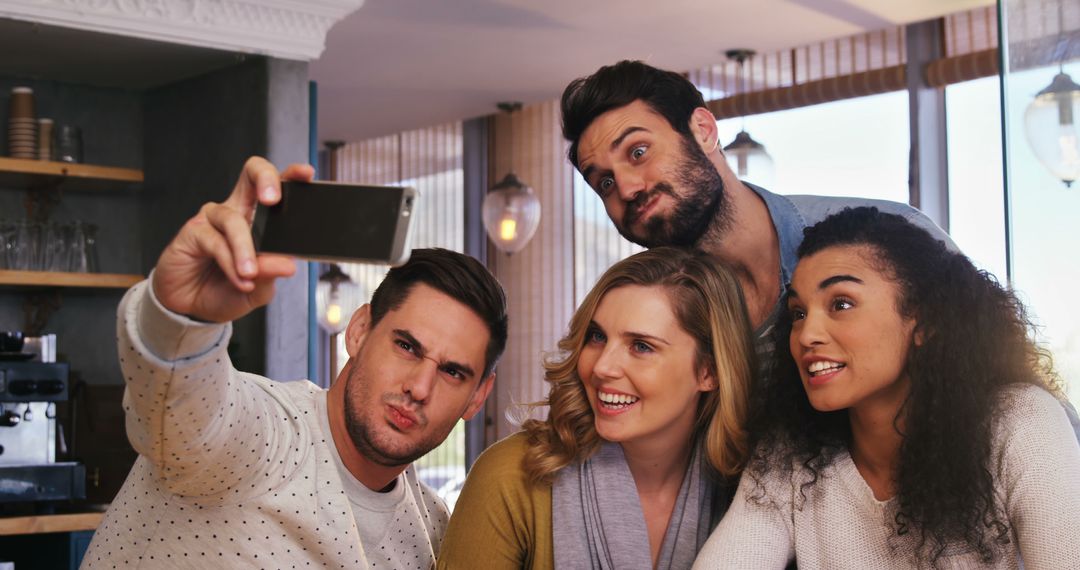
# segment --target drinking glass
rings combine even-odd
[[[84,238],[87,272],[98,273],[100,270],[98,255],[98,249],[96,244],[98,227],[96,225],[88,223],[82,223]]]
[[[24,220],[15,223],[13,254],[13,269],[20,270],[35,270],[40,268],[39,246],[40,242],[40,224]]]
[[[70,237],[71,229],[69,225],[49,224],[42,229],[43,243],[42,269],[49,271],[67,271],[68,259],[67,251],[70,244]]]
[[[83,160],[83,148],[81,131],[78,127],[70,125],[60,125],[56,130],[55,139],[56,149],[55,156],[55,160],[64,162],[81,163]]]
[[[72,232],[70,239],[70,263],[69,270],[76,272],[99,272],[96,241],[97,226],[81,221],[76,221],[71,224]]]
[[[11,251],[14,245],[14,224],[7,220],[0,220],[0,269],[13,269],[12,262],[12,256]]]

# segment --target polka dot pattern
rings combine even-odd
[[[380,538],[361,537],[357,521],[364,520],[365,508],[351,503],[343,481],[325,419],[325,391],[306,381],[282,383],[233,370],[226,351],[231,325],[197,323],[164,311],[142,283],[127,293],[119,308],[118,340],[121,365],[127,385],[124,400],[128,436],[140,456],[97,531],[83,561],[83,569],[110,568],[430,568],[449,515],[438,497],[417,481],[411,468],[397,480],[406,491]]]

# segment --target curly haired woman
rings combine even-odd
[[[729,512],[703,549],[694,568],[784,568],[793,558],[801,569],[948,567],[953,568],[1080,568],[1080,447],[1069,421],[1047,356],[1033,344],[1022,305],[992,278],[903,218],[867,208],[845,210],[807,230],[787,301],[788,313],[774,331],[778,347],[787,341],[792,357],[782,359],[756,398],[751,420],[753,454]]]

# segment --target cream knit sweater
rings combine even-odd
[[[358,568],[427,569],[432,566],[449,516],[443,503],[430,489],[418,482],[411,466],[398,478],[393,491],[368,500],[339,462],[326,419],[326,392],[308,381],[281,383],[233,369],[226,351],[231,325],[197,323],[163,309],[144,281],[126,294],[118,311],[119,356],[127,385],[124,400],[128,437],[140,456],[97,531],[83,561],[83,568]]]
[[[828,569],[894,569],[914,567],[912,533],[899,538],[892,528],[895,500],[877,501],[847,453],[842,453],[824,471],[818,482],[806,489],[804,502],[794,481],[803,481],[807,474],[800,470],[790,478],[772,471],[764,478],[765,501],[748,500],[755,487],[752,476],[744,475],[731,508],[699,554],[693,569],[781,569],[794,558],[801,570]],[[1080,569],[1080,448],[1061,404],[1051,395],[1037,386],[1015,386],[1003,391],[1003,412],[996,420],[993,456],[996,494],[1010,528],[1010,540],[995,567],[1015,569],[1022,563],[1026,570]],[[973,551],[959,548],[947,551],[938,562],[939,568],[985,568]]]

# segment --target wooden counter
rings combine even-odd
[[[88,512],[82,513],[0,518],[0,536],[67,532],[91,530],[96,530],[104,516],[105,512]]]

